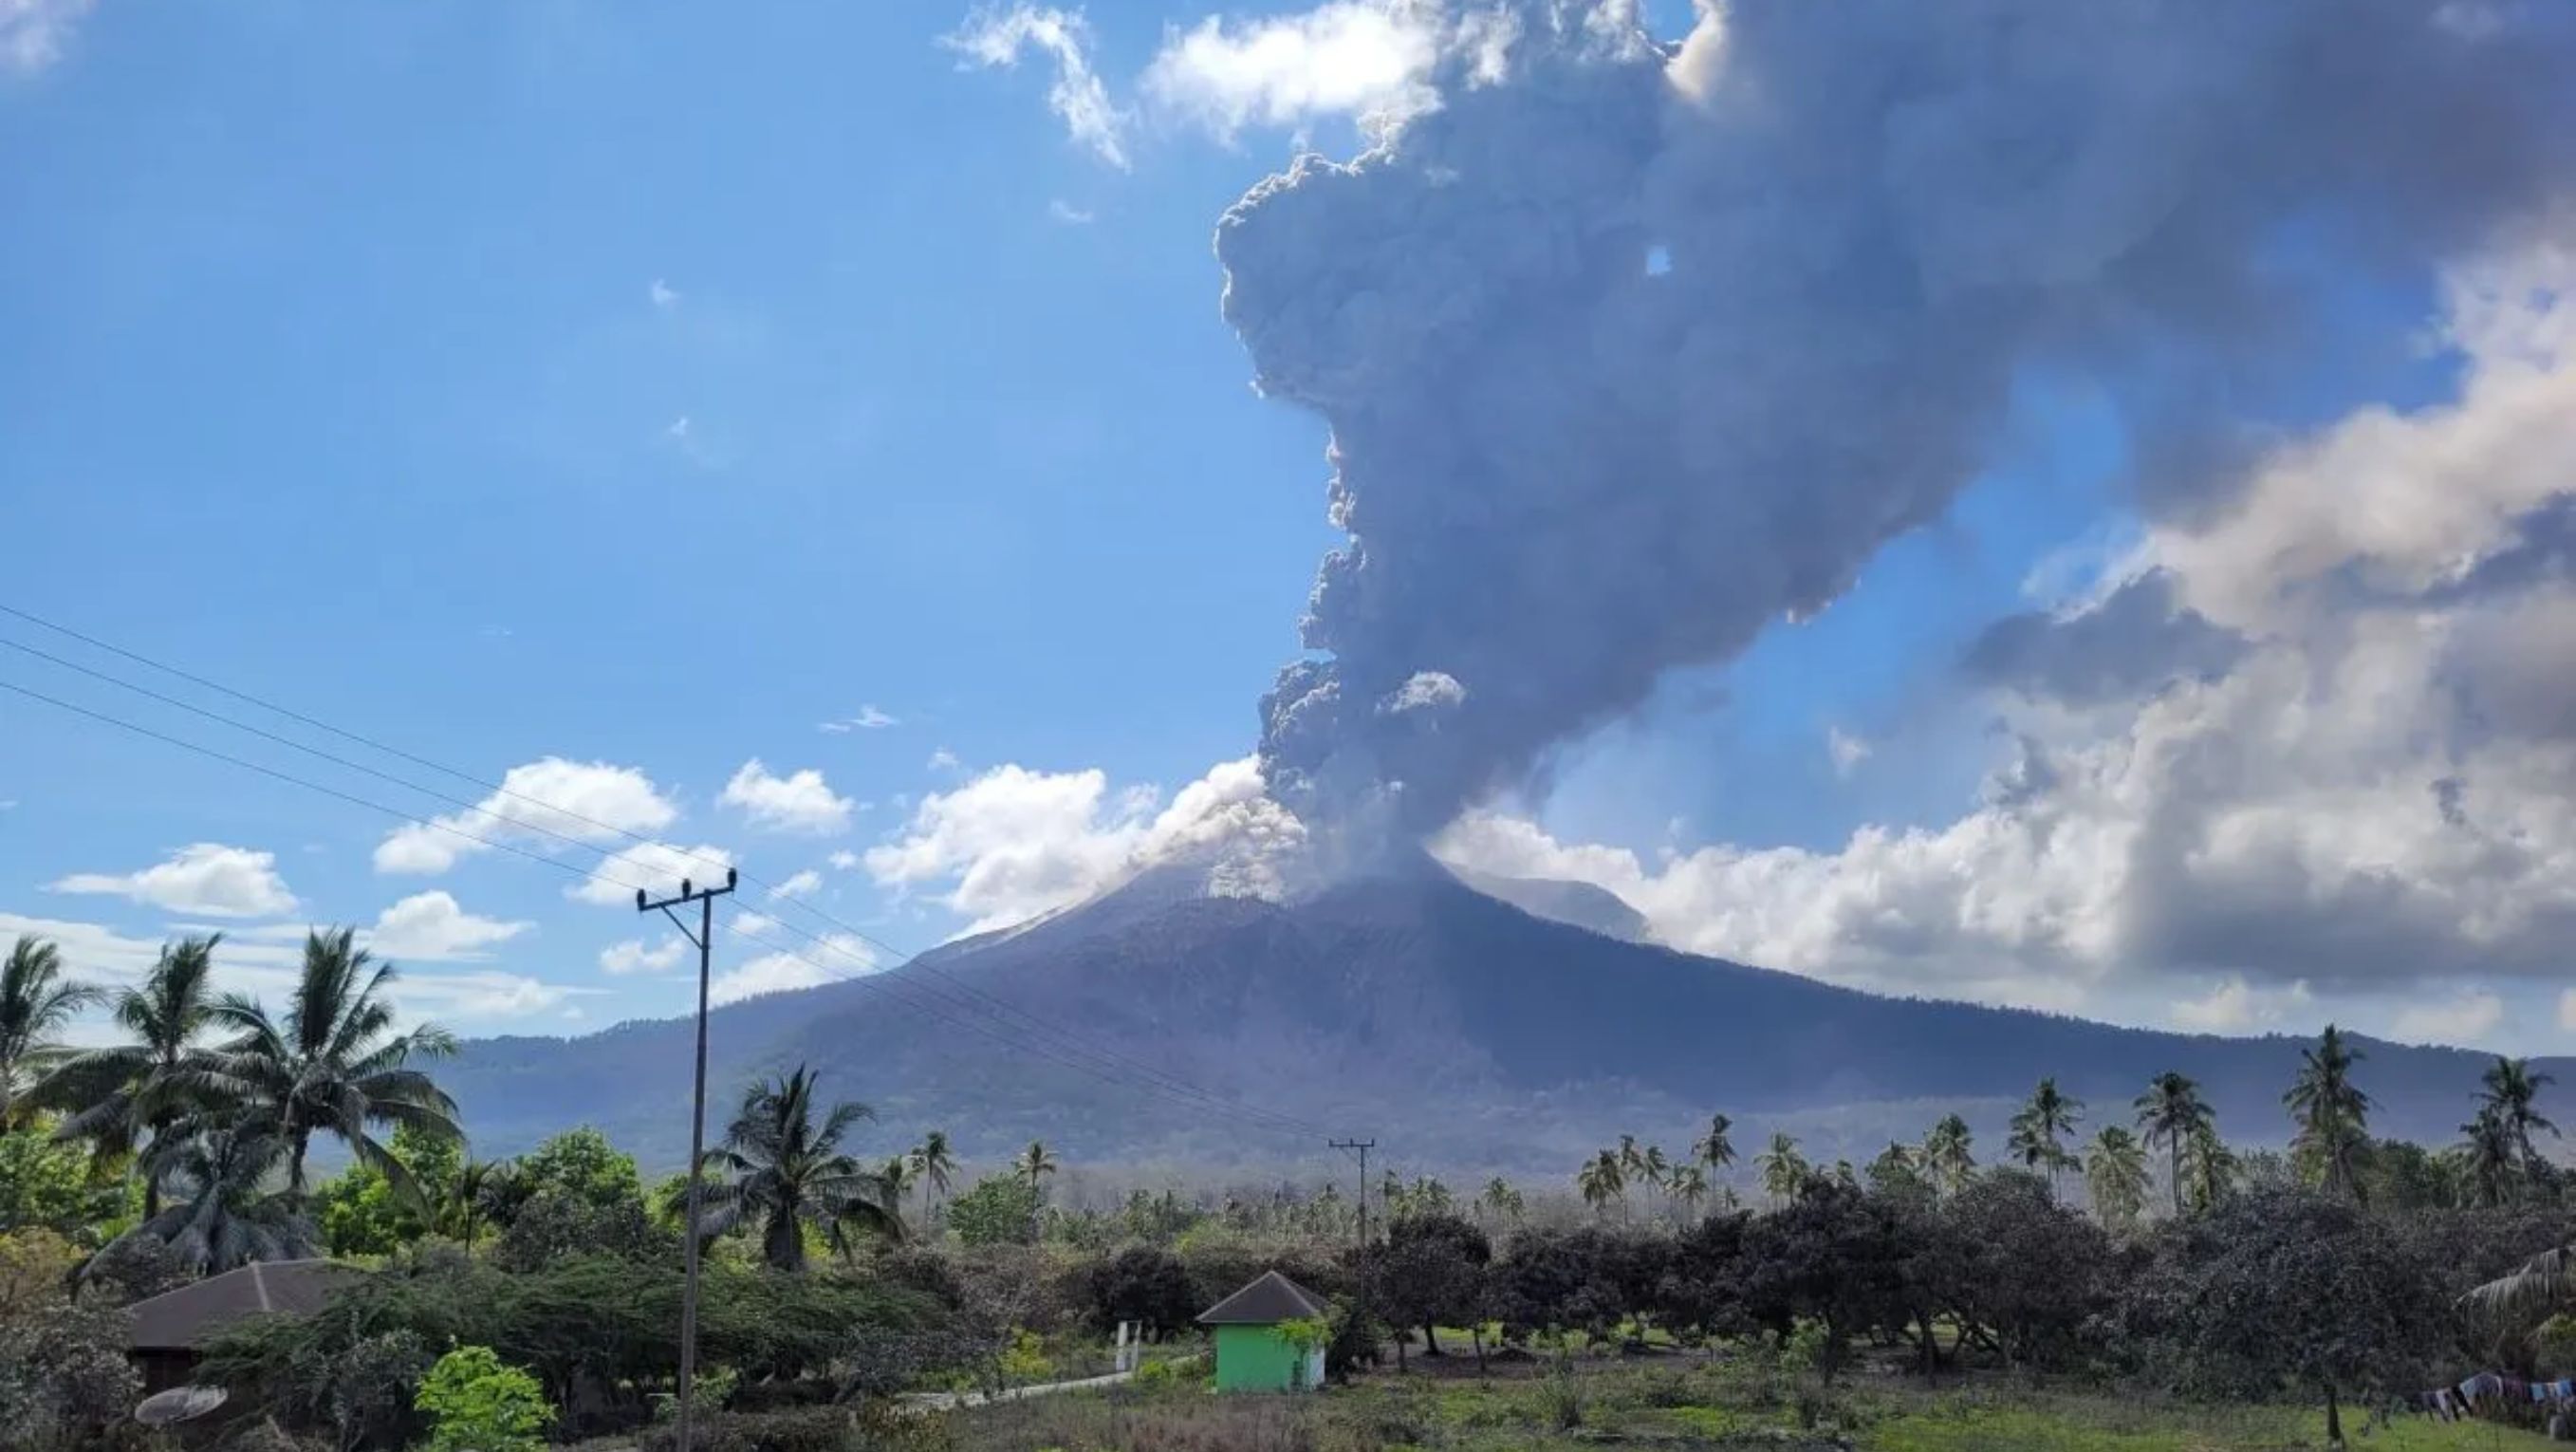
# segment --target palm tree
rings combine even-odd
[[[2110,1124],[2098,1130],[2084,1159],[2086,1187],[2097,1217],[2107,1228],[2122,1229],[2134,1223],[2145,1205],[2147,1174],[2144,1146],[2128,1128]]]
[[[383,993],[399,978],[396,968],[355,947],[353,929],[308,933],[297,987],[282,1021],[272,1019],[263,1004],[237,994],[224,997],[211,1011],[212,1022],[237,1031],[237,1037],[208,1056],[208,1084],[240,1101],[251,1120],[285,1141],[289,1194],[303,1194],[306,1151],[316,1131],[342,1139],[361,1162],[382,1173],[391,1187],[417,1204],[426,1202],[410,1171],[370,1134],[370,1126],[403,1126],[436,1138],[463,1139],[454,1102],[410,1062],[453,1054],[455,1038],[432,1023],[395,1034],[393,1008]]]
[[[272,1193],[280,1162],[290,1151],[285,1139],[263,1123],[237,1123],[168,1134],[155,1143],[143,1169],[147,1179],[167,1185],[171,1203],[110,1245],[145,1236],[166,1243],[185,1266],[202,1276],[219,1273],[256,1261],[306,1258],[319,1253],[320,1240],[295,1195]]]
[[[1928,1187],[1920,1174],[1918,1150],[1897,1141],[1891,1141],[1862,1171],[1873,1189],[1883,1194],[1920,1194]]]
[[[1777,1202],[1794,1197],[1805,1182],[1810,1172],[1810,1166],[1801,1153],[1796,1139],[1784,1132],[1775,1132],[1766,1149],[1755,1161],[1765,1192]]]
[[[2225,1144],[2212,1125],[2204,1125],[2192,1138],[2188,1163],[2193,1208],[2203,1212],[2213,1209],[2231,1194],[2240,1167],[2237,1156]]]
[[[2082,1117],[2083,1103],[2062,1094],[2053,1077],[2044,1077],[2022,1109],[2011,1119],[2008,1149],[2030,1169],[2043,1169],[2053,1198],[2058,1175],[2061,1170],[2081,1163],[2063,1147],[2062,1136],[2071,1135]]]
[[[97,1155],[114,1161],[158,1140],[187,1115],[208,1108],[210,1072],[197,1040],[213,1019],[212,956],[222,937],[186,937],[164,946],[142,984],[119,990],[110,1001],[111,1018],[133,1037],[130,1043],[89,1051],[64,1061],[37,1091],[40,1097],[70,1110],[56,1137],[88,1139]],[[142,1213],[147,1220],[159,1213],[159,1182],[146,1175]]]
[[[1500,1176],[1496,1176],[1484,1187],[1479,1200],[1480,1206],[1498,1218],[1518,1219],[1523,1212],[1523,1198],[1520,1192]]]
[[[1699,1206],[1709,1195],[1710,1187],[1705,1166],[1690,1163],[1675,1170],[1669,1189],[1672,1198],[1687,1214],[1695,1217]]]
[[[930,1222],[935,1210],[936,1199],[949,1189],[956,1162],[949,1140],[944,1131],[935,1129],[926,1133],[922,1141],[910,1154],[911,1168],[923,1187],[925,1233],[929,1233]]]
[[[2316,1048],[2302,1050],[2302,1066],[2295,1083],[2282,1099],[2298,1128],[2292,1146],[2318,1166],[2326,1189],[2362,1200],[2365,1194],[2358,1177],[2358,1159],[2366,1147],[2369,1098],[2351,1082],[2351,1067],[2364,1056],[2350,1047],[2336,1025],[2327,1024]]]
[[[468,1159],[461,1163],[455,1180],[437,1206],[433,1224],[438,1233],[459,1240],[470,1253],[473,1247],[490,1202],[503,1193],[504,1182],[517,1172],[514,1161],[487,1161]]]
[[[1965,1119],[1954,1113],[1940,1120],[1927,1135],[1919,1155],[1920,1168],[1939,1193],[1953,1196],[1966,1187],[1975,1170],[1972,1135]]]
[[[1623,1218],[1627,1216],[1629,1208],[1625,1190],[1629,1185],[1643,1183],[1647,1178],[1647,1169],[1642,1152],[1634,1136],[1622,1133],[1619,1137],[1617,1154],[1622,1180],[1621,1199]]]
[[[1604,1149],[1581,1167],[1576,1177],[1576,1186],[1581,1197],[1598,1215],[1610,1200],[1624,1196],[1624,1177],[1617,1153]]]
[[[1057,1173],[1058,1163],[1041,1141],[1033,1140],[1013,1161],[1013,1172],[1033,1190],[1039,1189],[1042,1176]]]
[[[1731,1142],[1731,1118],[1722,1112],[1711,1115],[1708,1129],[1692,1146],[1692,1159],[1708,1169],[1712,1178],[1720,1175],[1736,1162],[1737,1154]]]
[[[2460,1150],[2459,1171],[2471,1198],[2479,1205],[2492,1206],[2502,1204],[2519,1165],[2513,1131],[2503,1111],[2493,1102],[2482,1103],[2473,1119],[2461,1127],[2466,1139]]]
[[[2556,1125],[2536,1111],[2535,1102],[2540,1088],[2554,1082],[2553,1075],[2532,1072],[2529,1060],[2501,1056],[2482,1074],[2481,1106],[2495,1113],[2503,1125],[2517,1153],[2518,1164],[2525,1177],[2532,1175],[2539,1160],[2531,1139],[2533,1130],[2545,1130],[2554,1138],[2560,1134]]]
[[[1669,1191],[1675,1167],[1660,1147],[1649,1145],[1639,1158],[1639,1178],[1653,1193],[1665,1193]]]
[[[804,1232],[808,1225],[824,1234],[836,1252],[847,1254],[855,1245],[852,1231],[888,1238],[900,1236],[901,1224],[883,1176],[864,1168],[840,1147],[852,1126],[874,1117],[868,1105],[850,1101],[835,1103],[816,1122],[814,1090],[819,1074],[802,1063],[786,1075],[749,1086],[720,1146],[707,1154],[707,1167],[732,1177],[706,1185],[701,1234],[717,1236],[748,1218],[758,1219],[764,1259],[776,1269],[797,1273],[806,1268]]]
[[[2174,1218],[2179,1219],[2183,1211],[2184,1182],[2182,1158],[2185,1145],[2197,1141],[2203,1134],[2214,1134],[2214,1112],[2200,1097],[2196,1082],[2177,1072],[2167,1071],[2154,1076],[2147,1091],[2136,1100],[2137,1123],[2150,1147],[2161,1138],[2168,1148]]]
[[[26,1112],[19,1099],[68,1054],[56,1038],[76,1014],[99,1001],[101,991],[92,985],[62,980],[61,956],[55,943],[21,934],[0,969],[0,1129],[15,1127]]]
[[[903,1196],[912,1185],[915,1175],[909,1152],[891,1155],[879,1170],[880,1176],[891,1189],[894,1203],[899,1209],[903,1202]]]

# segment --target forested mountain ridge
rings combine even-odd
[[[1432,872],[1349,883],[1298,903],[1175,895],[1153,880],[1013,932],[950,944],[882,976],[759,998],[717,1010],[711,1023],[711,1075],[719,1108],[747,1075],[810,1059],[839,1093],[871,1101],[889,1140],[943,1126],[968,1156],[997,1156],[1038,1137],[1075,1159],[1286,1167],[1315,1158],[1309,1140],[1137,1082],[1140,1064],[1263,1113],[1389,1141],[1407,1166],[1557,1171],[1618,1132],[1681,1139],[1713,1109],[1754,1125],[1793,1123],[1815,1153],[1862,1156],[1958,1108],[1999,1155],[2004,1115],[2045,1074],[2092,1107],[2087,1125],[2123,1121],[2150,1075],[2175,1069],[2199,1081],[2230,1140],[2278,1144],[2289,1132],[2279,1099],[2296,1069],[2300,1040],[2165,1034],[2025,1011],[1884,996],[1608,936],[1535,916]],[[484,1154],[510,1153],[572,1123],[594,1122],[656,1162],[679,1163],[687,1127],[689,1022],[634,1022],[580,1039],[474,1040],[445,1075]],[[2441,1144],[2455,1138],[2487,1056],[2365,1040],[2359,1079],[2377,1103],[2373,1132]],[[1118,1062],[1070,1050],[1038,1025],[1060,1026]],[[2576,1083],[2576,1060],[2535,1065]]]

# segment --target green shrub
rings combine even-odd
[[[550,1407],[536,1379],[523,1370],[505,1364],[489,1347],[463,1346],[442,1356],[422,1383],[414,1401],[417,1409],[432,1418],[431,1452],[538,1452],[543,1445],[539,1434],[551,1419]]]

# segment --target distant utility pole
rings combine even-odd
[[[1367,1166],[1368,1152],[1376,1146],[1374,1138],[1366,1140],[1333,1140],[1328,1142],[1331,1148],[1356,1153],[1358,1164],[1358,1240],[1363,1249],[1368,1243],[1367,1216],[1368,1185]]]
[[[635,895],[639,914],[660,910],[700,952],[691,1130],[686,1191],[683,1298],[678,1379],[676,1446],[679,1452],[691,1452],[693,1396],[700,1262],[702,1197],[700,1172],[703,1150],[708,1008],[714,899],[735,892],[739,874],[729,866],[723,887],[700,889],[684,878],[677,897],[655,901],[640,887]],[[700,923],[695,934],[673,908],[695,902],[700,906]]]

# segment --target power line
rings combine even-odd
[[[907,995],[907,991],[921,986],[883,975],[848,973],[729,924],[735,935],[807,966],[831,980],[886,994],[897,1004],[950,1027],[978,1033],[1010,1049],[1095,1077],[1116,1087],[1137,1088],[1173,1099],[1183,1108],[1229,1115],[1254,1127],[1307,1140],[1316,1137],[1306,1126],[1199,1091],[1201,1098],[1184,1095],[1153,1082],[1124,1079],[1109,1070],[1057,1053],[1048,1044],[1024,1042],[977,1020],[953,1018]],[[598,880],[630,891],[650,890],[644,885],[598,870],[585,868],[382,803],[7,680],[0,680],[0,688],[61,710],[357,806],[535,862],[583,880]]]
[[[737,870],[731,862],[664,845],[627,827],[583,815],[462,770],[388,744],[67,627],[1,602],[0,613],[23,620],[98,649],[349,741],[525,803],[534,808],[639,844],[661,845],[676,856],[720,869]],[[914,985],[962,1010],[1014,1021],[1023,1032],[1043,1036],[1137,1078],[1155,1082],[1168,1091],[1323,1138],[1329,1131],[1272,1111],[1252,1109],[1118,1051],[1090,1043],[962,980],[936,963],[915,962],[915,966],[956,991],[946,992],[931,984]],[[597,843],[466,800],[20,642],[0,637],[4,646],[328,762],[491,819],[609,857],[609,851]],[[782,901],[899,960],[914,961],[921,956],[888,943],[814,905],[790,897]],[[772,917],[770,921],[833,952],[843,951],[822,935]],[[772,886],[746,871],[741,877],[757,886]]]

